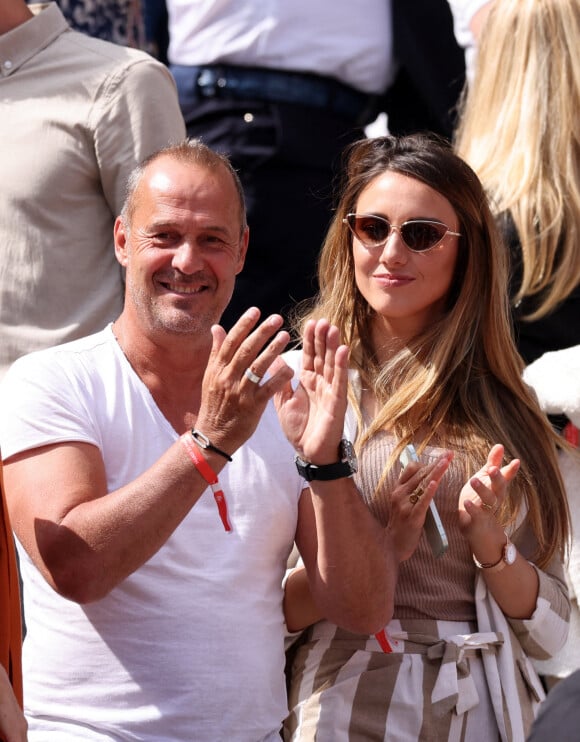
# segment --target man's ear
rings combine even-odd
[[[127,248],[128,234],[124,223],[120,216],[118,216],[115,221],[114,228],[114,238],[115,254],[117,259],[121,266],[126,267],[128,261],[127,254]]]
[[[240,251],[237,268],[236,269],[236,276],[242,271],[244,265],[249,243],[249,227],[246,226],[244,232],[240,241]]]

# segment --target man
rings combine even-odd
[[[228,161],[195,140],[171,147],[150,158],[130,179],[127,201],[115,225],[115,254],[126,271],[125,309],[114,323],[93,336],[17,360],[2,384],[0,441],[5,459],[6,491],[21,558],[27,634],[24,645],[25,698],[30,740],[125,739],[177,742],[276,740],[286,710],[281,582],[295,538],[307,568],[311,589],[321,611],[348,629],[376,632],[390,615],[396,567],[372,546],[387,537],[362,503],[344,462],[334,481],[314,481],[307,490],[293,463],[294,451],[282,433],[271,399],[277,393],[281,419],[303,458],[317,465],[336,464],[341,418],[329,414],[337,398],[346,399],[346,346],[337,347],[337,332],[322,321],[306,340],[311,353],[295,392],[289,384],[292,372],[278,356],[289,340],[280,316],[270,316],[258,325],[258,310],[250,307],[227,335],[217,322],[232,294],[235,277],[243,267],[248,241],[241,186]]]
[[[122,204],[127,176],[140,160],[170,142],[182,140],[185,131],[173,79],[166,68],[144,52],[99,40],[71,30],[55,2],[33,7],[37,14],[22,0],[0,0],[0,138],[3,147],[0,162],[0,241],[4,253],[0,273],[0,378],[12,361],[23,354],[97,331],[119,314],[123,299],[123,279],[112,249],[112,226]]]

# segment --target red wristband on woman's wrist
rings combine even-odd
[[[181,442],[189,455],[199,473],[211,488],[217,505],[218,511],[226,532],[232,532],[232,527],[229,518],[227,504],[223,491],[219,485],[219,480],[217,475],[211,467],[199,449],[190,433],[185,433],[180,438]]]

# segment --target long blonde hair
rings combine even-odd
[[[476,171],[492,201],[494,211],[511,213],[522,248],[522,283],[513,299],[515,305],[526,297],[534,297],[534,309],[526,318],[532,321],[549,314],[580,282],[580,2],[576,0],[495,0],[482,33],[473,83],[464,94],[455,141],[457,151]]]
[[[426,440],[453,446],[465,453],[470,475],[482,466],[493,443],[504,443],[507,458],[520,457],[522,466],[501,516],[506,524],[515,522],[519,507],[526,501],[528,517],[539,544],[537,560],[543,567],[567,542],[569,531],[567,503],[556,457],[557,438],[531,392],[521,379],[522,363],[512,339],[507,293],[507,257],[482,187],[475,173],[442,141],[419,134],[402,138],[388,137],[362,140],[346,149],[346,164],[339,202],[320,255],[319,270],[320,291],[315,305],[301,318],[324,317],[339,327],[342,339],[351,349],[351,364],[358,370],[364,386],[372,390],[381,407],[364,439],[386,428],[396,436],[399,451],[420,430],[427,430]],[[413,340],[398,348],[385,366],[377,362],[371,334],[374,312],[356,286],[351,235],[342,218],[355,209],[360,194],[368,184],[387,170],[419,179],[449,200],[460,221],[458,259],[445,314]],[[361,420],[360,404],[351,389],[351,400]]]

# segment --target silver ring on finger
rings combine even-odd
[[[259,376],[250,369],[252,368],[247,368],[244,372],[244,374],[248,380],[255,384],[260,384],[260,381],[261,383],[263,377]]]

